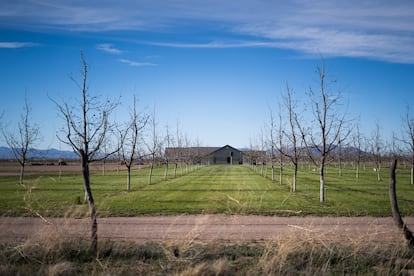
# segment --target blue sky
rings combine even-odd
[[[121,97],[122,104],[114,114],[117,121],[126,120],[133,94],[137,94],[139,108],[150,113],[155,106],[160,132],[168,125],[172,129],[179,123],[181,129],[194,141],[197,137],[203,146],[218,146],[229,144],[238,147],[248,147],[269,119],[269,106],[277,112],[279,98],[287,80],[300,103],[299,110],[306,103],[309,86],[317,90],[318,80],[315,70],[324,55],[328,77],[337,82],[332,87],[333,92],[341,92],[350,118],[359,118],[362,131],[369,137],[378,121],[384,139],[390,139],[392,131],[401,133],[401,118],[409,103],[414,111],[414,1],[298,1],[259,1],[180,0],[124,1],[0,0],[0,111],[4,111],[3,121],[13,130],[21,113],[25,95],[32,107],[32,122],[40,125],[42,138],[39,148],[65,148],[56,140],[56,132],[64,125],[49,97],[59,101],[75,99],[80,93],[70,77],[80,78],[80,49],[82,49],[90,66],[89,85],[91,93],[114,99]]]

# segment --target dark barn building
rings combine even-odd
[[[209,156],[210,164],[242,164],[243,162],[243,156],[242,151],[228,145],[225,146],[220,148],[210,153]]]
[[[235,148],[229,145],[226,145],[222,147],[192,147],[170,148],[165,149],[165,156],[169,161],[174,162],[186,162],[196,164],[196,163],[213,164],[243,164],[243,155],[242,151]]]

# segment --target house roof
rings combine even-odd
[[[218,149],[220,149],[217,147],[171,147],[165,149],[165,156],[175,158],[194,155],[197,156],[203,156],[208,155]]]
[[[234,151],[236,151],[241,152],[241,151],[229,145],[224,145],[226,146],[218,147],[170,147],[165,149],[165,155],[170,158],[176,158],[188,156],[206,156],[218,151],[226,148],[230,148]]]
[[[235,148],[229,145],[225,145],[225,146],[218,148],[210,153],[211,154],[215,152],[220,151],[220,150],[229,148],[233,150],[234,151],[242,152],[241,151],[241,150]]]

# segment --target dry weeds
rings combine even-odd
[[[139,244],[128,242],[101,241],[99,245],[99,258],[92,257],[89,251],[89,242],[83,239],[70,237],[66,234],[67,224],[55,225],[46,232],[39,233],[24,241],[0,245],[0,275],[152,275],[268,275],[319,274],[323,275],[344,274],[408,275],[414,268],[414,252],[407,247],[404,239],[377,241],[378,235],[383,235],[382,229],[373,224],[370,230],[376,238],[370,239],[365,236],[358,238],[352,236],[339,242],[329,240],[330,235],[338,233],[338,229],[322,233],[315,231],[315,225],[293,227],[291,232],[282,237],[277,237],[264,243],[252,243],[246,244],[210,242],[202,244],[196,240],[206,227],[205,219],[200,219],[195,227],[181,239],[167,242]]]

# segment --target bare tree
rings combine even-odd
[[[284,139],[283,138],[283,125],[282,114],[280,106],[279,107],[279,116],[278,135],[278,146],[277,146],[279,153],[278,155],[279,159],[279,185],[282,185],[283,179],[283,154],[281,153],[281,149],[282,151],[284,145],[283,144]]]
[[[287,110],[289,122],[289,128],[287,131],[283,131],[283,136],[287,139],[289,143],[288,147],[284,149],[281,147],[278,148],[280,154],[288,158],[292,162],[294,169],[293,175],[292,192],[296,192],[297,182],[298,163],[300,156],[300,152],[299,143],[300,137],[298,125],[298,120],[299,122],[298,116],[295,110],[296,108],[296,104],[292,98],[292,92],[287,82],[286,85],[286,95],[284,98],[284,105]],[[282,139],[282,137],[279,138]]]
[[[265,144],[265,138],[263,129],[261,129],[259,134],[260,146],[261,152],[265,152],[266,145]],[[261,170],[260,172],[261,176],[265,177],[265,171],[266,171],[264,167],[266,162],[265,158],[267,157],[265,156],[263,156],[261,162]]]
[[[259,146],[257,146],[257,142],[256,139],[254,140],[253,141],[251,137],[250,140],[249,152],[246,154],[244,156],[249,159],[250,164],[253,171],[254,170],[257,174],[258,172],[257,163],[258,163],[261,157],[261,151],[259,150]]]
[[[148,120],[148,116],[144,115],[140,115],[137,111],[136,104],[136,98],[134,94],[133,103],[133,109],[130,114],[130,119],[127,125],[125,130],[120,130],[120,138],[120,151],[122,162],[127,168],[127,191],[129,192],[131,188],[131,169],[135,161],[142,158],[142,154],[140,154],[139,149],[139,141],[143,136],[142,132],[146,125]]]
[[[380,175],[381,169],[382,158],[381,153],[383,144],[380,133],[380,128],[378,123],[377,123],[371,139],[371,151],[373,155],[374,159],[375,166],[374,169],[376,171],[377,175],[377,180],[381,182],[381,173]]]
[[[195,164],[195,169],[198,169],[202,164],[203,166],[203,153],[200,149],[201,147],[201,143],[199,137],[197,137],[195,141],[195,151],[193,154],[193,160],[192,162],[194,166]]]
[[[392,163],[390,170],[390,175],[389,194],[392,213],[394,221],[397,226],[402,232],[408,243],[411,248],[414,248],[414,237],[413,232],[409,229],[407,225],[402,219],[399,209],[397,200],[396,189],[396,173],[395,173],[397,165],[397,160],[395,159]]]
[[[80,158],[84,186],[89,206],[91,223],[91,252],[97,255],[98,229],[95,204],[91,188],[89,165],[92,162],[101,160],[116,152],[118,149],[103,155],[101,151],[108,137],[111,127],[109,120],[110,113],[117,107],[118,103],[107,100],[103,102],[99,101],[97,97],[93,96],[89,93],[87,80],[88,74],[88,66],[81,50],[82,78],[82,83],[77,82],[72,76],[72,79],[81,92],[81,100],[79,105],[71,105],[66,102],[60,104],[54,101],[60,113],[64,118],[66,125],[62,131],[65,137],[57,136],[60,141],[72,147]]]
[[[31,107],[28,102],[26,97],[25,99],[23,109],[20,120],[18,123],[18,131],[17,135],[11,132],[7,132],[5,127],[2,127],[2,132],[4,139],[6,143],[11,149],[16,159],[20,165],[20,171],[19,182],[22,186],[23,184],[24,175],[26,162],[27,162],[29,149],[35,145],[39,141],[40,130],[39,126],[35,125],[30,122],[31,112]]]
[[[354,134],[353,140],[354,146],[356,150],[356,173],[355,175],[358,180],[360,173],[360,166],[362,151],[362,139],[359,127],[359,125],[356,126],[356,131]]]
[[[148,179],[148,184],[151,185],[152,183],[153,170],[156,159],[160,154],[162,147],[163,142],[158,132],[157,125],[155,110],[155,107],[152,115],[151,115],[149,119],[150,129],[150,135],[149,140],[146,145],[150,159],[150,163]]]
[[[104,156],[107,156],[108,149],[112,146],[108,143],[104,143],[103,148],[102,146],[102,151]],[[102,159],[102,176],[105,176],[106,174],[106,164],[107,158],[103,158],[105,159]]]
[[[270,142],[269,140],[270,145],[269,147],[270,151],[271,169],[271,178],[273,182],[275,179],[275,171],[274,164],[276,147],[275,128],[276,128],[275,121],[274,119],[272,110],[270,110]]]
[[[164,180],[165,182],[168,178],[169,166],[169,157],[166,153],[166,151],[164,151],[164,164],[165,168],[164,173]],[[166,148],[170,148],[170,147],[172,143],[172,137],[171,137],[168,125],[166,127],[166,135],[165,139],[166,143]]]
[[[343,155],[342,157],[343,153],[342,151],[343,143],[344,142],[341,138],[341,136],[339,136],[338,141],[337,153],[338,157],[338,170],[339,176],[342,176],[342,161]]]
[[[414,117],[411,116],[410,113],[409,107],[407,107],[406,115],[405,116],[403,120],[403,121],[405,125],[405,133],[402,140],[403,142],[407,147],[410,153],[411,158],[411,171],[410,182],[413,186],[414,184]]]
[[[186,150],[185,150],[183,155],[185,164],[185,174],[189,173],[188,172],[188,166],[189,162],[191,159],[193,154],[190,147],[191,145],[190,139],[189,138],[187,134],[184,137],[184,146]]]
[[[345,118],[346,113],[341,114],[339,107],[339,101],[341,97],[340,93],[334,94],[326,83],[326,77],[324,60],[322,58],[322,66],[316,69],[320,81],[319,92],[317,95],[311,88],[309,94],[311,107],[314,118],[312,125],[315,125],[315,129],[310,128],[307,130],[300,124],[298,124],[302,137],[302,139],[305,144],[309,157],[316,166],[319,166],[320,184],[320,202],[325,202],[325,167],[329,156],[335,148],[339,140],[339,138],[345,127],[346,122]],[[349,130],[342,135],[343,140],[349,135]]]
[[[177,175],[177,172],[178,164],[180,164],[181,172],[181,176],[182,174],[182,162],[184,153],[182,152],[184,151],[183,146],[183,135],[179,127],[179,123],[177,121],[176,127],[176,131],[175,144],[176,148],[175,155],[174,177],[175,179]]]

